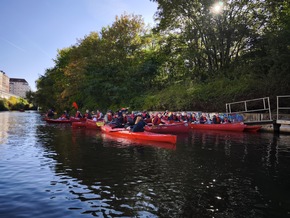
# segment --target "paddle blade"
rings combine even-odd
[[[78,110],[78,106],[76,102],[73,102],[72,106],[77,110]]]

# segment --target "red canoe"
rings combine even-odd
[[[101,129],[102,131],[113,136],[131,139],[143,140],[150,141],[154,141],[171,143],[175,144],[177,139],[177,137],[176,135],[164,134],[160,134],[148,132],[132,132],[123,128],[113,128],[112,130],[111,126],[107,125],[105,125],[101,127]]]
[[[85,122],[86,120],[86,118],[80,118],[74,117],[70,117],[70,121],[73,123],[74,122]]]
[[[98,121],[90,120],[92,119],[87,119],[85,123],[86,128],[91,129],[101,129],[99,128],[105,124],[103,120]]]
[[[146,146],[155,147],[163,149],[176,150],[176,144],[172,143],[163,142],[151,141],[137,139],[133,139],[125,138],[115,137],[112,135],[106,133],[102,133],[101,136],[102,137],[104,142],[108,142],[113,141],[118,143],[114,143],[113,146],[125,148],[129,146]],[[111,143],[110,146],[112,146]]]
[[[67,119],[53,119],[45,118],[45,121],[48,123],[71,123],[71,121]]]
[[[262,127],[263,126],[255,125],[245,125],[244,131],[249,132],[255,132],[259,131]]]
[[[72,127],[75,128],[86,128],[86,122],[72,122]]]
[[[245,127],[245,125],[237,123],[237,124],[228,123],[226,124],[196,124],[192,123],[191,126],[192,129],[210,130],[228,131],[231,131],[240,132],[244,131]]]
[[[75,128],[80,128],[95,129],[100,129],[100,127],[104,125],[104,121],[103,120],[101,121],[94,121],[90,119],[86,119],[85,121],[79,122],[72,122],[72,127]]]
[[[157,133],[188,133],[190,130],[190,124],[188,123],[175,123],[171,124],[157,125],[146,126],[144,127],[145,131]]]

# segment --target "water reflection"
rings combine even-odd
[[[43,123],[36,114],[27,114],[25,122],[20,121],[22,115],[11,113],[8,119],[9,127],[4,131],[7,136],[4,146],[0,147],[0,167],[1,171],[0,184],[0,215],[19,217],[25,213],[25,217],[171,217],[288,217],[290,204],[289,198],[290,194],[289,184],[290,174],[289,166],[290,162],[290,136],[284,135],[240,133],[194,131],[189,134],[178,136],[178,142],[176,146],[163,145],[115,139],[96,131],[87,131],[83,129],[73,129],[68,125],[56,125]],[[46,208],[41,210],[35,208]],[[17,207],[22,209],[17,211]]]

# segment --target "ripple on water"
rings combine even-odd
[[[244,134],[197,132],[180,139],[175,149],[162,146],[157,147],[139,144],[132,144],[125,140],[105,140],[99,132],[88,133],[84,130],[73,130],[67,125],[48,125],[40,120],[38,116],[29,114],[23,118],[21,113],[12,113],[6,120],[0,112],[0,121],[5,120],[6,130],[0,125],[1,135],[5,137],[4,143],[0,145],[0,214],[6,217],[97,217],[264,217],[268,214],[273,217],[286,217],[289,213],[289,167],[290,162],[289,151],[289,136],[276,136],[265,134]]]

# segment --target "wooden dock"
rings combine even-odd
[[[262,131],[268,131],[276,133],[290,133],[290,100],[290,95],[284,95],[282,96],[277,96],[277,102],[276,115],[273,119],[273,114],[270,106],[270,102],[269,97],[267,97],[242,101],[229,103],[226,104],[226,110],[228,114],[237,113],[242,113],[245,119],[243,123],[250,125],[262,125]],[[258,108],[253,108],[252,104],[261,106]],[[289,107],[285,106],[285,102],[289,106]],[[233,110],[234,108],[239,110]]]

